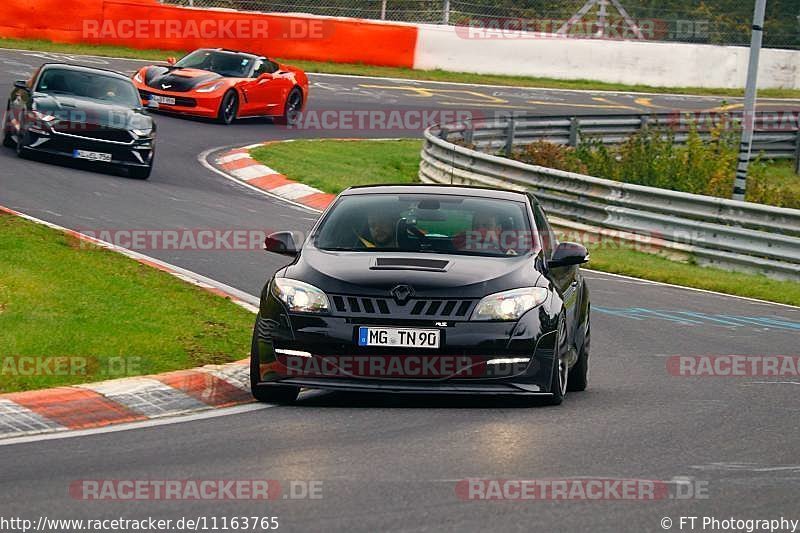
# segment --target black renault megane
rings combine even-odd
[[[587,250],[579,244],[558,242],[535,196],[521,192],[454,186],[412,185],[355,187],[342,192],[316,224],[307,238],[296,232],[275,232],[266,239],[265,249],[295,258],[292,263],[278,271],[263,289],[252,340],[251,383],[253,396],[260,401],[284,403],[295,401],[301,388],[408,393],[496,394],[541,396],[545,403],[560,404],[567,391],[582,391],[587,387],[590,337],[590,300],[579,266],[589,260]]]

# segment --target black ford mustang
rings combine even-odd
[[[578,266],[588,260],[587,250],[579,244],[558,242],[536,198],[526,193],[467,187],[414,185],[355,187],[343,192],[322,216],[307,239],[295,232],[275,232],[266,239],[265,249],[294,257],[294,262],[278,271],[263,289],[252,341],[251,382],[253,397],[265,402],[293,402],[302,387],[338,390],[416,393],[474,393],[542,396],[546,403],[561,404],[566,392],[586,389],[589,359],[589,293]]]
[[[126,168],[130,176],[141,179],[149,178],[153,164],[154,154],[155,123],[143,108],[136,89],[129,78],[113,71],[72,65],[51,63],[42,65],[29,80],[16,81],[9,98],[3,123],[3,144],[8,147],[14,146],[21,157],[34,153],[84,160]]]

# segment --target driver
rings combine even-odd
[[[363,234],[357,234],[358,243],[365,248],[396,248],[398,245],[397,241],[396,228],[398,217],[396,213],[390,209],[371,208],[367,215],[367,231]]]

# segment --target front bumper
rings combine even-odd
[[[136,167],[147,167],[151,165],[154,154],[154,139],[133,140],[130,144],[119,144],[90,139],[64,135],[52,132],[44,134],[28,131],[25,135],[24,144],[25,150],[33,152],[74,159],[74,150],[81,150],[111,154],[111,162],[103,162],[80,159],[84,161],[115,166]]]
[[[135,83],[139,92],[142,104],[151,110],[170,113],[190,115],[207,118],[214,118],[218,115],[220,103],[225,91],[217,91],[210,93],[198,93],[194,91],[179,93],[172,93],[155,89],[151,87]],[[150,100],[153,95],[164,97],[174,98],[176,102],[175,105],[160,103],[156,105],[151,104]]]
[[[256,321],[252,355],[259,385],[286,385],[335,390],[417,393],[472,394],[549,394],[554,360],[557,316],[552,314],[546,304],[528,312],[518,322],[501,322],[451,321],[393,320],[357,317],[318,316],[289,314],[269,296]],[[441,345],[438,349],[379,348],[358,346],[356,339],[358,327],[369,326],[431,328],[441,330]]]

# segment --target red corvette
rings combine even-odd
[[[228,125],[238,118],[266,116],[289,122],[304,108],[308,95],[308,79],[304,72],[297,68],[277,63],[265,57],[253,54],[222,49],[197,49],[176,62],[170,58],[168,66],[145,66],[134,74],[133,79],[145,106],[168,112],[211,118]]]

